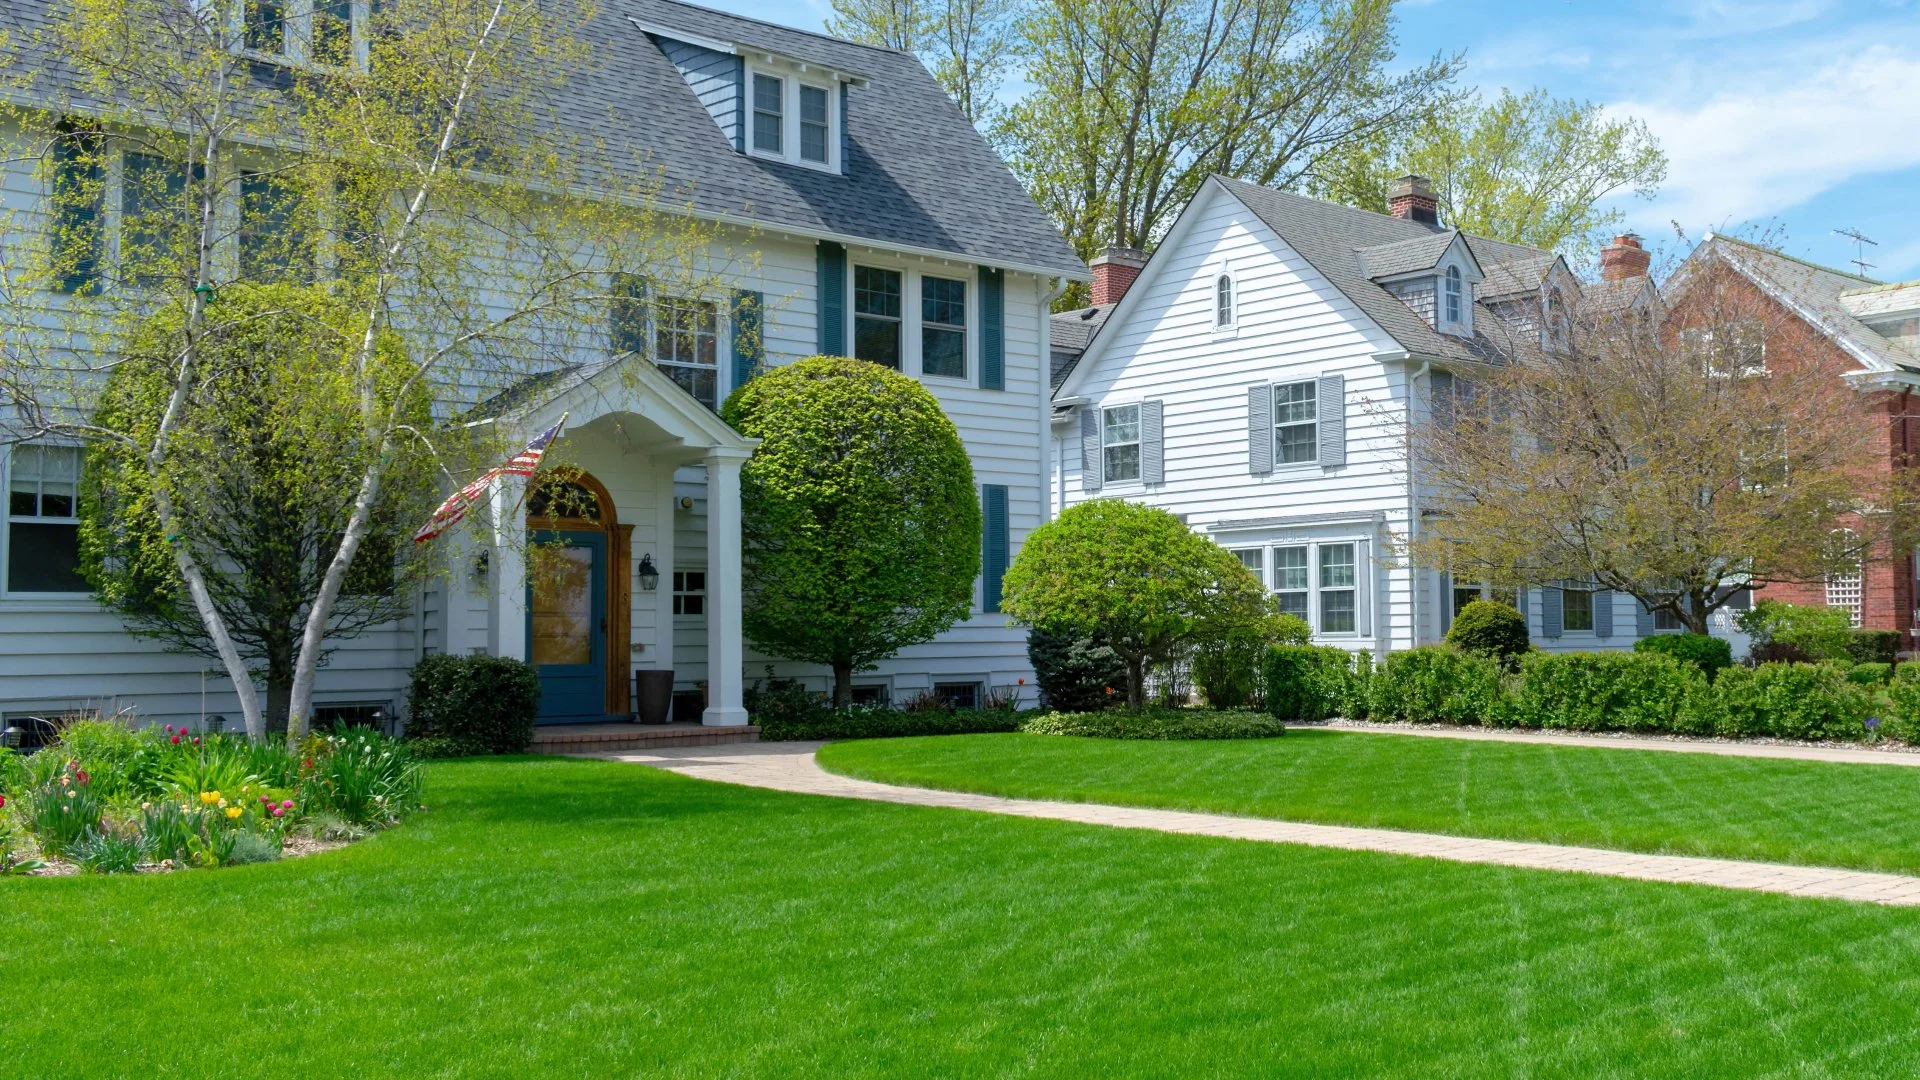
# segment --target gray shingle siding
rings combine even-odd
[[[1428,325],[1432,325],[1435,317],[1436,295],[1434,282],[1430,279],[1386,283],[1383,287],[1398,297]]]
[[[743,97],[743,64],[740,58],[687,43],[656,37],[657,45],[678,71],[730,143],[737,148],[743,147],[743,126],[741,112]]]

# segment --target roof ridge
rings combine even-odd
[[[1402,221],[1417,225],[1422,223],[1416,222],[1356,206],[1247,181],[1216,172],[1214,177],[1223,181],[1257,190],[1272,195],[1281,195],[1336,208],[1342,211],[1398,222]],[[1554,258],[1560,258],[1559,253],[1547,249],[1467,232],[1456,225],[1438,224],[1430,228],[1429,236],[1453,233],[1469,241],[1479,240],[1521,249]],[[1387,242],[1391,244],[1412,242],[1425,237],[1412,236],[1404,240]],[[1384,244],[1369,247],[1388,246]],[[1362,250],[1357,245],[1354,250]]]
[[[1715,233],[1709,236],[1708,242],[1723,241],[1761,253],[1793,262],[1813,269],[1863,282],[1871,286],[1881,286],[1889,284],[1863,275],[1840,270],[1793,255],[1776,248],[1723,234]]]
[[[892,47],[861,42],[827,33],[792,26],[684,0],[654,0],[659,3],[672,5],[787,32],[804,35],[833,43],[917,59],[912,53]]]

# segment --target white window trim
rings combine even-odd
[[[285,0],[285,13],[283,27],[284,51],[276,53],[248,48],[244,44],[246,4],[236,2],[231,5],[228,23],[234,54],[262,63],[319,70],[339,70],[331,65],[321,65],[311,59],[311,42],[315,0]],[[366,71],[370,58],[370,45],[367,30],[371,15],[371,0],[355,0],[351,5],[351,37],[354,69]]]
[[[897,257],[882,253],[850,252],[847,260],[842,294],[845,298],[844,330],[847,353],[853,355],[855,348],[855,328],[859,313],[855,310],[854,287],[857,267],[899,272],[902,282],[902,328],[901,373],[934,387],[971,387],[978,368],[981,292],[977,268],[945,264],[912,265]],[[961,281],[966,285],[965,340],[965,371],[959,376],[925,375],[922,369],[922,339],[921,279],[926,276]]]
[[[1321,468],[1319,457],[1320,442],[1319,383],[1316,377],[1272,383],[1269,387],[1270,409],[1274,418],[1271,455],[1273,472],[1277,474],[1293,471],[1303,471]],[[1279,420],[1278,390],[1287,387],[1301,385],[1308,386],[1311,392],[1308,400],[1312,402],[1314,410],[1313,456],[1307,460],[1287,462],[1281,459],[1280,429],[1306,423],[1306,421],[1297,421],[1283,425]]]
[[[657,350],[658,312],[660,302],[668,301],[709,305],[714,311],[715,343],[715,412],[724,403],[733,388],[730,384],[732,364],[732,336],[727,303],[701,295],[686,296],[669,294],[649,298],[646,307],[646,329],[645,350],[649,361],[670,378],[669,366],[697,370],[699,365],[675,363],[661,365]]]
[[[1471,286],[1464,270],[1454,263],[1449,263],[1440,273],[1436,301],[1436,320],[1444,330],[1462,333],[1471,333]],[[1460,287],[1458,295],[1460,306],[1459,317],[1454,317],[1448,310],[1450,298],[1449,285],[1457,280]]]
[[[1285,532],[1267,532],[1215,537],[1216,541],[1232,552],[1254,549],[1262,550],[1266,591],[1277,596],[1279,562],[1275,553],[1277,549],[1305,548],[1307,556],[1307,621],[1316,642],[1343,645],[1377,640],[1374,587],[1375,563],[1373,536],[1362,533],[1299,534],[1290,530]],[[1355,630],[1351,632],[1324,632],[1321,627],[1320,549],[1324,547],[1353,544],[1355,555]]]
[[[806,65],[784,63],[769,57],[748,60],[745,66],[745,110],[742,144],[751,156],[838,175],[843,171],[840,95],[846,91],[841,81],[808,69]],[[754,105],[754,79],[756,75],[780,79],[782,84],[782,149],[779,153],[757,149],[753,139]],[[804,85],[827,91],[827,161],[823,163],[803,159],[800,148],[800,89]]]
[[[97,606],[92,593],[87,591],[72,592],[12,591],[10,579],[12,525],[15,520],[10,507],[15,450],[19,443],[12,446],[0,447],[0,492],[4,492],[9,500],[8,509],[0,528],[0,597],[9,600],[8,609],[23,610],[32,605],[44,605],[50,610],[70,610]],[[48,522],[60,524],[78,524],[78,493],[76,489],[76,515],[71,518],[20,518],[25,522]],[[79,444],[69,441],[49,439],[35,441],[40,445],[65,446],[79,448]]]
[[[695,615],[680,614],[673,612],[673,601],[683,595],[696,595],[692,590],[675,590],[669,576],[667,609],[670,618],[677,623],[694,621],[705,622],[706,618],[704,598],[702,603],[703,612]],[[702,565],[697,567],[689,566],[674,567],[674,573],[686,575],[697,573],[703,575],[703,583],[707,572],[706,567]],[[709,595],[708,589],[704,587],[696,594],[705,597]]]
[[[1099,420],[1100,444],[1100,464],[1103,488],[1122,487],[1144,487],[1144,431],[1139,431],[1141,400],[1104,403],[1097,407]],[[1110,446],[1132,445],[1141,450],[1138,460],[1140,474],[1131,478],[1115,479],[1106,476],[1106,450]],[[1109,444],[1106,437],[1106,413],[1114,409],[1131,408],[1136,410],[1136,438],[1132,443],[1120,442]]]
[[[1560,589],[1562,599],[1561,616],[1561,627],[1562,637],[1576,636],[1581,637],[1598,637],[1595,625],[1603,591],[1597,586],[1591,583],[1582,583],[1583,587],[1571,588],[1563,584]],[[1589,596],[1590,609],[1589,626],[1583,629],[1575,628],[1568,625],[1566,619],[1566,597],[1567,593],[1584,593]],[[1604,591],[1607,603],[1611,603],[1613,594],[1609,591]]]
[[[958,384],[970,384],[975,370],[974,356],[977,316],[980,297],[976,274],[959,273],[951,274],[917,271],[911,275],[914,283],[909,305],[913,308],[912,317],[915,327],[912,336],[912,348],[915,354],[915,376],[940,382]],[[962,369],[958,375],[931,375],[924,371],[924,282],[927,277],[960,283],[964,286],[963,321],[959,326],[963,336]],[[942,323],[934,325],[944,329],[955,325]]]
[[[1241,304],[1241,297],[1237,277],[1230,268],[1221,267],[1208,277],[1209,289],[1210,320],[1213,334],[1217,336],[1232,336],[1239,328],[1238,312]],[[1224,279],[1229,290],[1228,317],[1224,322],[1220,317],[1220,284]]]

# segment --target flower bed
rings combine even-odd
[[[165,727],[133,729],[114,721],[90,720],[69,725],[58,742],[29,757],[0,751],[0,873],[136,872],[262,862],[337,846],[394,824],[420,806],[421,768],[399,743],[374,733],[352,730],[308,736],[296,750],[279,743],[253,743],[244,738]]]

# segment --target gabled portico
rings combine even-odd
[[[543,678],[542,724],[589,723],[629,717],[634,671],[674,670],[672,585],[676,565],[700,565],[705,576],[706,662],[704,725],[745,725],[740,573],[741,561],[739,475],[756,442],[741,436],[649,362],[617,361],[565,374],[519,408],[496,417],[506,444],[520,443],[567,416],[566,430],[548,454],[547,465],[580,470],[576,490],[563,509],[528,504],[522,479],[505,477],[491,491],[485,545],[490,581],[461,573],[446,602],[449,648],[490,654],[526,659]],[[706,471],[705,551],[675,552],[676,515],[684,513],[674,482],[676,470],[697,465]],[[556,560],[530,583],[526,557],[530,540]]]

